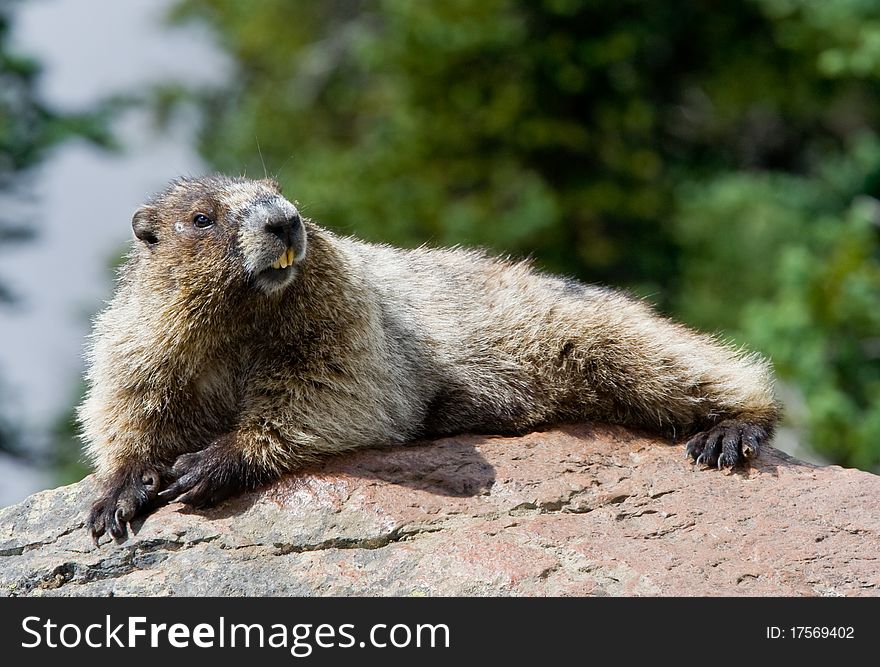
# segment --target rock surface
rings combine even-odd
[[[95,479],[37,494],[0,512],[0,595],[577,595],[878,595],[880,591],[880,477],[868,473],[802,463],[768,447],[750,469],[729,473],[698,469],[684,459],[683,449],[622,428],[585,424],[514,437],[462,436],[404,448],[366,451],[346,456],[200,513],[172,503],[137,523],[127,542],[93,545],[82,524],[95,490]]]

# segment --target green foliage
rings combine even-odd
[[[105,130],[108,109],[82,114],[61,114],[50,108],[41,101],[37,92],[38,65],[35,61],[11,52],[9,46],[10,16],[13,2],[0,0],[0,195],[6,195],[15,191],[27,174],[28,170],[45,158],[48,150],[66,138],[78,136],[102,145],[109,145],[109,138]],[[5,245],[25,241],[33,237],[32,229],[22,220],[11,220],[0,211],[0,251]],[[0,417],[0,451],[22,454],[14,427]],[[0,282],[0,306],[7,305],[14,300],[14,295]]]
[[[49,148],[70,137],[79,136],[107,146],[109,139],[104,129],[106,122],[106,113],[74,114],[60,114],[46,106],[39,98],[37,91],[38,66],[35,61],[11,52],[8,47],[10,2],[0,2],[0,194],[14,190],[28,169],[44,158]],[[0,245],[27,240],[33,236],[32,230],[20,222],[10,220],[0,214]],[[12,301],[12,295],[0,285],[0,304]]]
[[[767,16],[775,21],[778,45],[796,52],[818,52],[817,66],[821,74],[833,78],[851,75],[857,77],[874,77],[880,74],[880,13],[874,0],[835,0],[819,2],[812,0],[757,0]]]
[[[12,2],[0,0],[0,190],[10,189],[23,172],[45,158],[47,151],[64,139],[79,136],[102,145],[110,144],[106,128],[107,112],[103,110],[80,114],[62,114],[48,107],[38,96],[37,85],[40,68],[35,60],[12,52],[9,47],[10,14]],[[0,241],[10,241],[12,236],[22,239],[26,232],[0,228]]]
[[[79,426],[76,415],[75,407],[80,404],[85,395],[86,387],[84,381],[81,380],[72,396],[74,400],[65,414],[56,420],[51,433],[52,443],[52,459],[50,464],[57,484],[68,484],[76,482],[86,476],[90,471],[90,467],[86,462],[79,437]]]
[[[803,393],[812,441],[835,461],[866,466],[879,464],[880,411],[876,405],[878,363],[876,190],[880,152],[870,130],[880,120],[875,88],[880,70],[880,4],[866,0],[723,0],[649,4],[632,0],[363,0],[359,2],[292,3],[281,0],[181,0],[175,18],[208,22],[239,67],[233,85],[225,90],[191,91],[169,88],[157,92],[157,106],[166,115],[179,100],[194,96],[203,115],[202,152],[218,170],[263,175],[262,161],[305,205],[307,214],[344,232],[405,245],[465,243],[533,256],[548,269],[629,287],[704,328],[723,332],[773,355],[781,377]]]
[[[688,320],[707,328],[721,329],[771,355],[781,377],[794,380],[805,398],[812,444],[828,457],[864,468],[880,462],[880,303],[880,202],[875,198],[880,180],[880,141],[866,136],[843,158],[828,163],[811,176],[729,173],[683,187],[680,196],[679,232],[685,250],[678,307]]]

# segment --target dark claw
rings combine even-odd
[[[159,497],[166,500],[173,501],[176,499],[189,488],[194,480],[192,480],[188,474],[179,478],[168,487],[159,493]]]
[[[719,456],[717,463],[717,469],[721,470],[725,468],[734,468],[738,461],[738,456],[734,454],[727,452],[722,452],[721,456]]]
[[[717,465],[719,470],[725,467],[734,467],[740,459],[740,442],[743,429],[731,428],[724,433],[721,446],[722,452],[718,459]]]
[[[113,514],[113,517],[110,523],[110,535],[116,539],[120,539],[126,535],[126,527],[124,523],[121,519],[122,515],[121,509],[117,509]]]
[[[742,442],[742,453],[745,458],[753,458],[758,455],[761,443],[767,438],[767,432],[761,426],[749,425],[744,428]]]
[[[97,504],[92,509],[87,523],[92,539],[96,546],[98,545],[99,539],[105,532],[105,527],[103,515],[103,507]]]
[[[690,457],[696,462],[699,458],[704,448],[707,435],[704,431],[696,435],[689,440],[686,446],[686,456]]]
[[[717,460],[720,454],[721,446],[721,440],[724,432],[717,429],[714,429],[707,434],[705,446],[701,454],[696,462],[710,467],[715,466]]]
[[[197,485],[179,497],[178,502],[191,505],[195,507],[202,507],[210,501],[205,497],[205,488],[201,485]]]

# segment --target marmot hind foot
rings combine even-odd
[[[686,455],[696,463],[720,469],[727,467],[732,468],[758,456],[760,448],[770,438],[767,429],[752,422],[735,419],[727,419],[693,436],[686,444]]]

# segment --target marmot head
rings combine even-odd
[[[176,286],[200,288],[219,283],[242,282],[268,293],[278,292],[294,280],[299,263],[305,258],[307,241],[303,221],[296,207],[282,196],[279,184],[273,180],[253,180],[216,175],[200,178],[184,178],[172,182],[167,189],[139,208],[133,216],[132,225],[138,248],[136,255],[140,263],[159,269],[159,280],[170,279]]]

